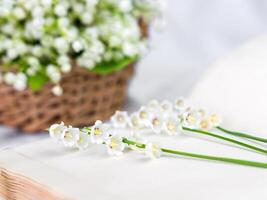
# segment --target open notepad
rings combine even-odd
[[[142,155],[127,151],[122,157],[109,157],[106,153],[104,147],[100,146],[90,148],[86,151],[80,151],[67,149],[55,143],[49,139],[44,139],[39,141],[13,148],[0,151],[0,196],[7,199],[76,199],[80,200],[97,199],[128,199],[132,200],[141,199],[184,199],[188,200],[199,199],[214,199],[218,200],[233,199],[247,200],[252,199],[263,200],[267,199],[267,170],[241,166],[203,161],[178,157],[163,157],[157,160],[150,160]],[[222,114],[224,125],[235,129],[252,131],[260,136],[267,136],[267,131],[265,131],[267,115],[267,78],[267,37],[263,37],[247,44],[222,60],[218,62],[206,73],[201,81],[196,86],[190,98],[191,102]],[[179,137],[170,137],[156,136],[150,139],[160,142],[161,146],[193,152],[267,162],[267,156],[244,150],[231,145],[221,145],[216,141],[211,141],[206,138],[192,137],[185,136]]]

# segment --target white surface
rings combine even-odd
[[[157,160],[151,160],[139,154],[128,152],[120,157],[109,157],[104,146],[94,146],[83,152],[64,148],[48,139],[47,139],[27,145],[21,146],[10,151],[4,151],[0,152],[0,165],[14,172],[20,173],[49,187],[58,193],[78,200],[97,199],[125,199],[134,200],[138,199],[143,200],[149,199],[162,200],[166,199],[171,200],[183,199],[184,200],[193,200],[197,199],[204,200],[223,200],[227,199],[236,200],[238,199],[247,200],[255,199],[260,200],[266,200],[267,196],[267,170],[263,169],[211,162],[178,157],[163,157]],[[250,159],[267,162],[266,156],[257,154],[252,152],[210,141],[192,137],[160,137],[158,136],[149,138],[154,141],[159,141],[165,147],[213,155],[220,155],[246,159]]]

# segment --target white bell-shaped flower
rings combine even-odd
[[[111,121],[114,127],[119,128],[126,128],[128,124],[129,119],[128,114],[127,112],[117,111],[116,112],[111,118]]]
[[[159,145],[152,143],[147,143],[145,149],[145,154],[152,159],[159,158],[161,155],[161,149]]]
[[[107,150],[109,155],[113,155],[118,156],[123,154],[123,150],[125,149],[125,143],[124,145],[123,141],[122,137],[121,137],[117,135],[109,137],[107,141],[106,142]]]
[[[101,144],[105,142],[106,142],[109,137],[110,126],[106,124],[102,123],[102,121],[98,120],[94,123],[96,124],[92,127],[91,135],[90,133],[90,139],[91,143]]]
[[[62,140],[64,136],[64,132],[66,128],[67,130],[67,128],[62,121],[60,124],[55,124],[51,125],[49,129],[49,133],[51,138],[58,142]]]
[[[63,142],[64,146],[69,147],[73,147],[75,146],[77,141],[79,138],[80,131],[79,128],[74,128],[70,126],[71,127],[69,127],[65,129],[64,128],[63,135]]]

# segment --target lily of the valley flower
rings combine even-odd
[[[174,116],[169,116],[163,123],[163,131],[169,135],[177,135],[180,131],[180,124],[176,117]]]
[[[114,127],[119,128],[126,128],[126,127],[128,124],[128,116],[127,112],[116,111],[116,113],[111,117],[111,121]]]
[[[208,116],[208,119],[211,124],[212,127],[217,127],[221,122],[221,118],[216,114],[212,114]]]
[[[76,142],[76,145],[79,149],[83,150],[88,148],[90,143],[90,138],[89,134],[81,131],[80,132],[79,136]]]
[[[153,115],[151,118],[151,122],[150,122],[152,130],[156,133],[158,134],[161,133],[163,126],[164,122],[162,117],[158,115]]]
[[[207,119],[203,118],[205,119],[201,119],[199,123],[199,125],[200,126],[196,127],[202,130],[210,130],[212,127],[211,122]]]
[[[141,108],[138,112],[138,116],[141,123],[145,126],[149,126],[150,123],[151,113],[146,107],[141,107]]]
[[[113,155],[118,156],[123,154],[123,151],[125,147],[125,144],[123,142],[122,137],[121,137],[117,135],[109,137],[107,141],[105,142],[107,147],[107,150],[109,155]]]
[[[77,140],[79,140],[80,131],[79,128],[74,128],[70,126],[70,127],[64,129],[63,134],[63,139],[62,139],[64,146],[69,147],[74,147],[76,144]]]
[[[62,140],[64,136],[64,132],[67,127],[65,126],[63,122],[59,123],[61,124],[54,124],[50,126],[49,131],[50,137],[54,139],[54,140],[58,142]]]
[[[169,113],[173,111],[173,106],[171,102],[166,100],[165,100],[161,103],[161,107],[164,113]]]
[[[106,124],[102,123],[103,122],[99,120],[97,121],[96,121],[94,126],[93,126],[91,131],[90,138],[91,143],[101,144],[102,143],[106,142],[106,140],[107,140],[109,136],[110,126]]]
[[[198,125],[202,119],[203,118],[200,112],[194,110],[190,110],[190,111],[184,113],[184,118],[183,122],[185,126],[192,128],[197,128],[198,126]]]
[[[146,107],[150,112],[157,112],[160,108],[160,103],[156,100],[153,100],[149,101]]]
[[[181,112],[185,110],[186,110],[187,106],[183,97],[176,99],[174,104],[174,108],[178,111]]]
[[[61,86],[60,85],[57,85],[53,86],[53,87],[51,91],[55,96],[61,96],[63,92],[63,90]]]
[[[145,154],[149,157],[153,159],[158,158],[161,156],[161,150],[160,146],[156,145],[158,144],[151,143],[147,143],[145,149]]]
[[[135,113],[132,113],[129,118],[129,124],[130,128],[135,129],[141,129],[145,126],[144,125],[141,121],[139,117],[139,115],[136,111]]]

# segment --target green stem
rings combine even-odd
[[[226,157],[222,157],[212,156],[200,154],[191,153],[179,151],[167,149],[162,148],[161,150],[164,152],[189,157],[202,159],[214,161],[220,161],[222,162],[235,164],[249,166],[257,167],[262,168],[267,168],[267,163],[251,161],[247,160],[235,159]]]
[[[235,144],[252,150],[262,153],[267,154],[267,150],[257,147],[253,146],[249,144],[232,139],[227,137],[221,136],[216,134],[201,130],[188,128],[186,127],[182,127],[183,130],[192,132],[197,133],[204,135],[205,135],[219,139],[230,142],[230,143],[234,143]]]
[[[247,160],[235,159],[234,158],[222,157],[213,156],[200,154],[191,153],[180,151],[173,150],[164,148],[161,148],[161,151],[165,153],[183,156],[185,157],[196,158],[206,160],[214,161],[218,161],[226,163],[236,164],[240,165],[256,167],[261,168],[267,168],[267,163],[251,161]],[[126,144],[130,145],[134,145],[140,148],[144,149],[147,146],[144,144],[139,143],[126,139],[128,138],[123,138],[123,142]]]
[[[218,126],[219,127],[215,127],[219,130],[226,133],[236,136],[245,138],[250,139],[261,142],[266,143],[267,143],[267,139],[265,138],[258,137],[245,133],[244,133],[233,131],[228,130],[222,127]]]

